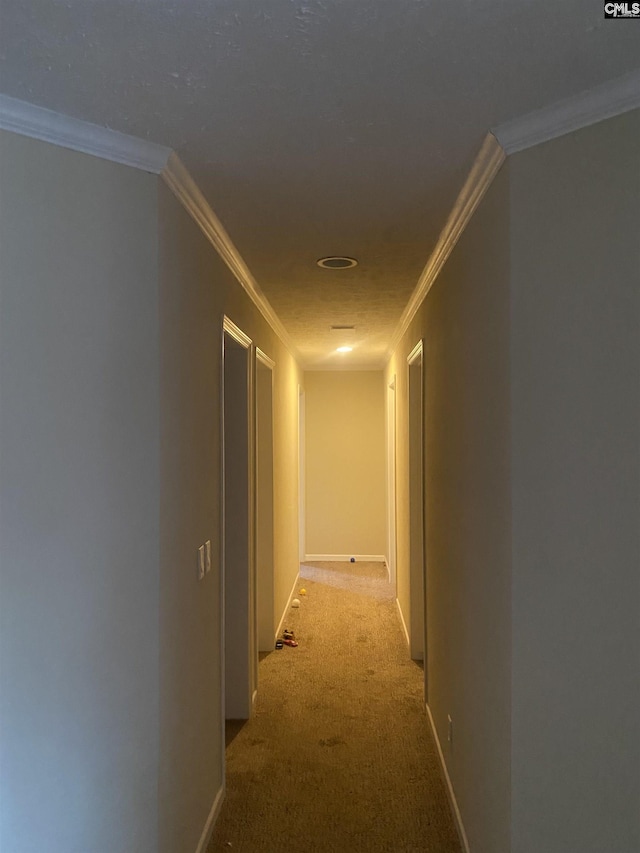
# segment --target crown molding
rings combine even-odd
[[[495,127],[492,131],[507,155],[527,149],[550,140],[640,107],[640,72],[632,72],[572,97],[555,103]]]
[[[446,224],[410,298],[391,339],[387,352],[387,358],[391,357],[423,301],[507,156],[640,107],[640,71],[634,71],[579,94],[495,127],[487,135],[464,185],[457,198]]]
[[[257,283],[223,225],[216,215],[186,168],[176,153],[172,151],[161,174],[162,179],[198,225],[276,334],[299,363],[301,359],[288,333]]]
[[[294,357],[301,362],[299,355],[283,325],[259,287],[231,239],[185,167],[172,149],[88,122],[70,117],[24,101],[0,94],[0,128],[15,133],[161,176],[171,190],[202,230],[263,316]]]
[[[171,152],[169,148],[116,131],[74,118],[4,95],[0,95],[0,128],[62,147],[159,175],[165,166]]]
[[[387,353],[389,358],[396,348],[456,244],[505,159],[505,153],[493,134],[489,133],[485,138],[466,181],[461,190],[433,251],[403,312],[391,340]]]

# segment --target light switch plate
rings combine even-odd
[[[205,572],[205,546],[201,545],[198,550],[198,579],[201,580],[204,578]]]
[[[207,540],[205,544],[205,570],[208,574],[211,570],[211,541]]]

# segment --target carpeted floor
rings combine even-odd
[[[312,563],[301,566],[301,584],[308,592],[285,626],[294,630],[300,646],[271,652],[259,662],[259,694],[254,717],[244,725],[229,724],[226,798],[207,853],[232,850],[241,853],[355,853],[374,850],[383,853],[459,853],[460,849],[422,702],[422,669],[409,659],[393,597],[382,563]]]

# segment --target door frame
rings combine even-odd
[[[256,457],[255,461],[256,487],[255,527],[256,535],[255,551],[256,579],[256,612],[258,652],[265,652],[273,650],[275,638],[274,555],[274,533],[273,528],[274,510],[273,405],[273,374],[276,363],[256,346],[255,351],[255,422],[256,436],[255,441]],[[263,371],[268,371],[269,383],[266,396],[264,396],[260,377]],[[265,529],[260,514],[264,512],[267,517]],[[265,452],[269,456],[266,460],[260,455]],[[263,423],[265,416],[269,419],[265,427]],[[265,402],[268,408],[264,412]]]
[[[394,373],[391,381],[387,386],[386,412],[387,416],[387,564],[389,579],[392,589],[396,591],[396,571],[397,559],[396,528],[396,405],[396,377]]]
[[[257,692],[257,644],[255,622],[255,477],[254,463],[255,453],[253,390],[253,373],[252,340],[226,314],[223,319],[222,337],[221,400],[221,551],[220,596],[221,618],[221,686],[223,741],[224,746],[224,725],[226,718],[248,719],[251,715]],[[232,624],[227,618],[227,600],[230,582],[227,566],[226,519],[226,484],[227,472],[225,426],[226,356],[227,338],[246,352],[246,375],[247,457],[246,461],[247,475],[246,493],[247,497],[247,557],[246,576],[247,594],[237,624],[247,627],[248,660],[239,659],[240,666],[234,665],[234,672],[241,672],[238,696],[231,697],[228,692],[227,669],[227,653],[233,641],[230,635]],[[233,717],[229,716],[228,701],[233,705]]]
[[[427,693],[427,661],[426,576],[425,541],[424,428],[424,390],[423,341],[420,339],[407,358],[408,436],[409,463],[409,546],[410,612],[410,651],[412,659],[424,661],[425,702]]]
[[[299,493],[298,507],[299,517],[298,521],[299,531],[299,562],[304,562],[306,559],[306,472],[305,413],[305,392],[302,386],[298,384],[298,489]]]

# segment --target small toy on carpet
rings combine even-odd
[[[297,647],[299,643],[295,640],[295,636],[293,631],[286,628],[283,632],[283,644],[293,647]]]

